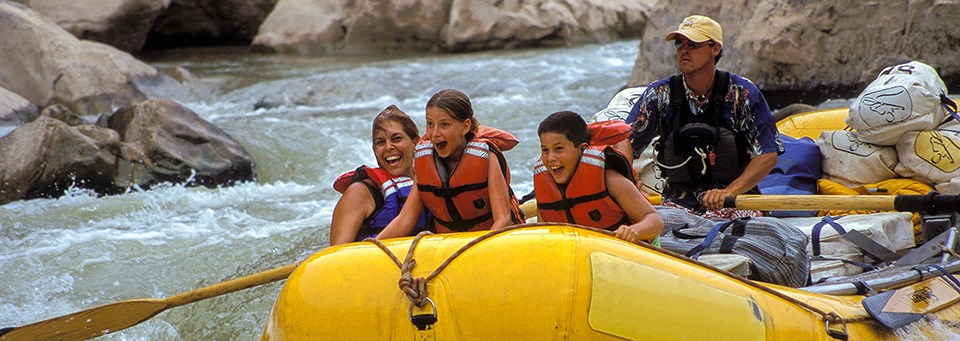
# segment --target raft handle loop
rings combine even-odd
[[[825,330],[827,334],[835,339],[844,341],[848,340],[847,326],[843,318],[839,317],[836,313],[832,312],[828,314],[823,316],[823,318],[825,325]],[[830,328],[830,324],[831,320],[841,323],[842,330],[834,330]]]
[[[414,302],[411,302],[409,312],[411,323],[415,325],[417,329],[421,331],[430,329],[430,327],[438,321],[438,317],[437,309],[436,305],[433,300],[426,296],[425,301],[431,304],[432,309],[432,313],[419,314],[415,315],[413,314],[413,310],[416,305]]]

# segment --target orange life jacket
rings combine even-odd
[[[629,218],[621,207],[608,193],[605,182],[607,155],[615,155],[620,158],[621,166],[615,168],[629,179],[633,178],[631,167],[623,167],[628,165],[626,158],[612,147],[601,145],[588,147],[583,153],[576,169],[565,189],[560,188],[541,160],[536,163],[533,179],[538,210],[541,218],[548,222],[562,222],[571,223],[608,230],[615,230],[621,225],[631,225]]]
[[[433,144],[429,141],[422,141],[416,146],[415,161],[416,183],[424,206],[433,214],[436,231],[440,233],[487,230],[492,227],[493,218],[489,200],[488,173],[489,153],[494,152],[500,160],[501,170],[505,176],[511,202],[512,219],[515,224],[523,221],[518,202],[509,186],[510,180],[510,172],[497,140],[484,138],[487,134],[506,135],[513,136],[505,132],[487,127],[478,131],[478,135],[467,143],[460,161],[449,177],[447,185],[443,183],[438,168],[441,161],[435,155]],[[513,145],[505,145],[510,149]]]
[[[542,219],[549,222],[566,222],[615,231],[622,224],[631,224],[629,218],[620,206],[610,197],[605,185],[605,171],[607,167],[607,155],[613,155],[615,159],[610,160],[613,168],[635,183],[635,172],[625,156],[610,146],[627,138],[633,130],[629,125],[621,121],[612,120],[589,123],[588,127],[592,145],[584,151],[573,176],[563,191],[541,161],[537,161],[534,171],[534,189],[538,210]]]

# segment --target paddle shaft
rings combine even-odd
[[[164,299],[170,308],[241,290],[269,283],[287,278],[293,271],[298,264],[290,264],[285,266],[268,270],[255,274],[223,282],[195,290],[183,293]]]
[[[910,212],[960,212],[960,196],[954,195],[818,195],[741,195],[734,198],[727,198],[724,206],[750,210],[880,210],[885,211],[892,210]]]
[[[292,264],[209,286],[162,299],[137,299],[117,302],[54,318],[10,329],[0,335],[0,340],[84,340],[131,327],[152,317],[167,309],[284,279],[292,273],[297,264]]]

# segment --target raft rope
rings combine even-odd
[[[399,287],[406,295],[411,302],[418,307],[423,307],[427,302],[427,283],[434,278],[455,259],[470,248],[489,238],[502,233],[522,228],[540,226],[568,226],[592,231],[610,236],[615,236],[615,232],[580,225],[564,223],[529,223],[511,226],[498,230],[493,230],[469,242],[452,254],[431,273],[425,277],[413,277],[412,272],[417,260],[413,259],[414,251],[420,240],[425,236],[432,235],[432,232],[426,231],[418,233],[411,243],[405,260],[401,263],[398,257],[379,240],[367,237],[364,241],[373,243],[386,253],[401,270],[401,277],[398,283]],[[829,328],[830,323],[839,323],[844,326],[848,323],[855,323],[875,320],[872,316],[866,315],[851,317],[842,317],[834,312],[828,312],[753,281],[727,271],[671,251],[655,247],[643,241],[637,241],[636,244],[661,253],[711,270],[726,275],[727,277],[782,299],[821,316],[828,333],[832,332]]]
[[[706,165],[706,161],[708,154],[702,150],[699,146],[693,148],[694,152],[699,156],[702,164],[700,175],[705,175],[707,167]],[[653,158],[653,161],[658,167],[672,170],[677,169],[686,165],[694,156],[688,156],[684,161],[679,164],[672,166],[667,165],[660,162],[655,158]]]
[[[435,270],[425,277],[413,277],[412,271],[416,264],[413,254],[421,238],[434,234],[429,231],[422,231],[415,236],[408,250],[407,256],[403,262],[388,248],[380,241],[374,238],[367,238],[362,241],[373,243],[387,254],[401,270],[401,275],[398,285],[412,303],[418,307],[423,307],[427,302],[428,292],[427,283],[434,278],[454,260],[467,250],[485,240],[502,233],[522,228],[538,226],[568,226],[583,229],[614,236],[614,232],[574,224],[560,223],[528,223],[524,224],[514,225],[498,230],[493,230],[468,242],[442,262]]]

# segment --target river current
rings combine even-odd
[[[166,297],[305,259],[327,245],[331,213],[339,195],[330,187],[336,176],[361,164],[376,165],[370,142],[370,121],[379,111],[393,103],[413,117],[423,131],[425,102],[434,92],[446,88],[456,88],[471,96],[479,122],[514,133],[522,143],[505,154],[512,169],[513,188],[519,196],[532,190],[532,167],[540,151],[535,129],[542,118],[555,111],[572,110],[588,118],[603,107],[628,80],[638,49],[637,40],[577,47],[456,54],[415,54],[380,56],[299,57],[251,54],[241,49],[174,50],[143,57],[156,68],[184,67],[196,77],[190,97],[179,101],[238,140],[254,158],[261,180],[217,189],[162,185],[147,191],[132,190],[122,195],[99,197],[87,191],[72,188],[62,198],[19,201],[0,206],[0,327],[17,326],[125,299]],[[282,281],[170,309],[135,327],[102,337],[109,340],[258,340]]]

